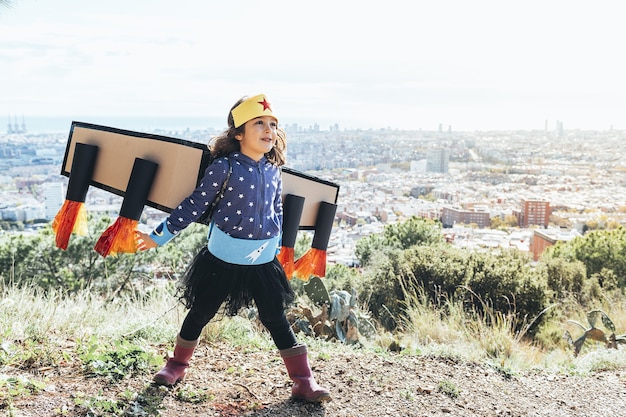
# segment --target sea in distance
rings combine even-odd
[[[132,131],[147,132],[163,131],[168,132],[177,132],[205,130],[216,132],[220,132],[227,128],[227,122],[225,117],[169,117],[157,116],[153,117],[107,116],[30,116],[10,116],[5,123],[3,130],[0,124],[0,133],[7,133],[9,123],[13,126],[17,125],[20,130],[24,123],[27,133],[36,134],[69,133],[73,121],[88,123]],[[317,123],[313,121],[290,122],[286,120],[281,122],[282,127],[292,122],[307,127]],[[329,127],[331,122],[327,122]]]
[[[181,132],[188,129],[192,131],[201,130],[220,131],[226,128],[226,120],[221,118],[199,117],[126,117],[104,116],[86,116],[64,117],[60,116],[48,117],[44,116],[28,117],[12,117],[6,121],[4,132],[8,132],[8,123],[21,129],[23,123],[28,134],[69,133],[73,121],[81,122],[134,131],[151,132],[159,130],[177,132]]]

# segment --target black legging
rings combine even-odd
[[[282,300],[268,293],[267,287],[261,283],[261,279],[248,279],[248,290],[252,296],[258,310],[260,320],[270,333],[273,340],[278,349],[286,349],[297,345],[296,337],[285,315]],[[196,295],[196,301],[184,319],[180,332],[182,338],[189,341],[198,339],[203,329],[217,313],[220,307],[229,295],[230,287],[223,285],[209,285],[200,289],[200,293]],[[232,278],[228,276],[218,276],[217,272],[212,272],[209,280],[227,280]]]
[[[210,321],[214,317],[225,298],[224,296],[219,304],[215,305],[215,302],[206,304],[204,309],[195,307],[190,310],[185,318],[180,331],[180,336],[186,340],[197,340],[203,329]],[[260,320],[270,333],[273,340],[278,349],[286,349],[295,346],[297,342],[291,326],[286,318],[284,314],[273,317],[267,317],[262,314],[263,303],[259,304],[259,300],[255,299],[259,313]]]

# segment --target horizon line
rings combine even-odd
[[[564,127],[563,121],[556,119],[556,126],[548,127],[548,120],[546,119],[543,127],[502,127],[463,129],[455,129],[451,123],[434,123],[437,127],[430,128],[418,127],[396,127],[389,125],[382,127],[352,127],[353,123],[332,121],[321,117],[322,121],[313,118],[306,120],[296,120],[281,124],[285,127],[293,125],[307,129],[317,126],[320,131],[332,131],[335,126],[341,131],[401,131],[447,133],[474,132],[504,132],[521,131],[536,132],[540,131],[547,132],[587,131],[596,132],[613,132],[626,130],[622,128],[616,128],[612,125],[604,128],[598,128]],[[58,123],[62,121],[81,122],[96,124],[104,124],[106,119],[115,119],[129,121],[144,122],[148,120],[154,121],[161,119],[172,121],[178,121],[194,119],[194,123],[199,121],[223,123],[221,127],[210,126],[206,124],[202,126],[172,126],[148,127],[154,130],[167,129],[226,129],[226,122],[220,120],[224,117],[191,115],[186,116],[176,115],[172,116],[158,115],[102,115],[98,116],[92,115],[75,116],[59,115],[37,115],[29,116],[21,115],[19,122],[16,115],[8,115],[6,126],[13,125],[29,125],[28,120],[54,120]],[[38,126],[36,132],[47,133],[42,131],[42,126]],[[87,121],[91,119],[97,121]],[[28,128],[25,133],[29,133]],[[321,128],[328,127],[328,129]]]

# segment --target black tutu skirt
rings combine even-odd
[[[205,297],[209,297],[226,295],[224,306],[224,313],[231,316],[237,315],[242,307],[251,307],[253,299],[268,300],[277,300],[271,303],[285,310],[293,301],[295,296],[281,264],[276,258],[271,262],[258,265],[240,265],[227,263],[217,258],[204,247],[194,258],[181,279],[179,296],[181,301],[188,309],[192,309],[195,303],[202,303]]]

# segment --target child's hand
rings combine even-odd
[[[136,230],[137,248],[140,251],[144,251],[158,246],[154,240],[152,240],[149,234],[142,232],[143,231]]]

